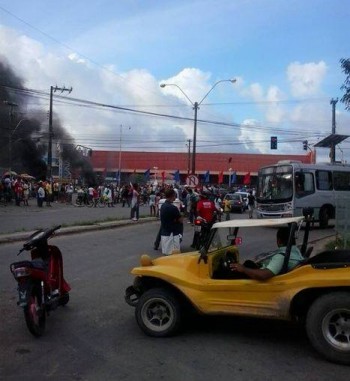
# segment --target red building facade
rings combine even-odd
[[[124,151],[120,153],[119,151],[93,151],[91,158],[92,165],[95,172],[106,177],[116,177],[120,166],[121,170],[122,178],[131,174],[143,174],[148,170],[152,173],[164,174],[166,178],[170,178],[174,172],[179,171],[180,176],[182,183],[190,172],[190,162],[188,153],[160,152],[146,152]],[[309,152],[304,155],[274,155],[252,154],[209,153],[196,153],[196,175],[202,176],[209,171],[211,183],[217,183],[221,172],[223,176],[229,176],[230,173],[236,172],[237,177],[246,175],[248,172],[252,177],[256,176],[259,169],[263,166],[274,164],[281,160],[287,160],[300,161],[304,163],[311,163],[315,162],[315,152]]]

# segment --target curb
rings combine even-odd
[[[314,246],[313,253],[312,251],[311,256],[313,256],[325,250],[325,245],[330,242],[334,240],[335,240],[336,234],[332,234],[325,237],[311,241],[309,241],[309,245]]]
[[[57,236],[75,234],[83,232],[95,231],[123,227],[128,225],[141,224],[148,222],[152,222],[159,221],[156,217],[147,217],[145,218],[140,218],[137,222],[129,220],[121,220],[105,222],[100,222],[89,225],[83,225],[67,227],[63,227],[54,234]],[[38,230],[33,231],[28,231],[16,233],[0,234],[0,244],[2,244],[27,240],[31,234]]]

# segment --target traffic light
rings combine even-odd
[[[307,150],[308,148],[308,142],[309,141],[305,140],[303,142],[303,150]]]
[[[277,136],[271,136],[270,144],[270,148],[273,149],[277,149]]]

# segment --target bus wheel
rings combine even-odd
[[[324,207],[322,207],[319,214],[319,222],[320,228],[326,228],[328,227],[329,217],[330,219],[328,208]]]

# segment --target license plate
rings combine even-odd
[[[195,225],[194,228],[195,233],[196,232],[200,232],[201,230],[201,226],[199,225]]]

